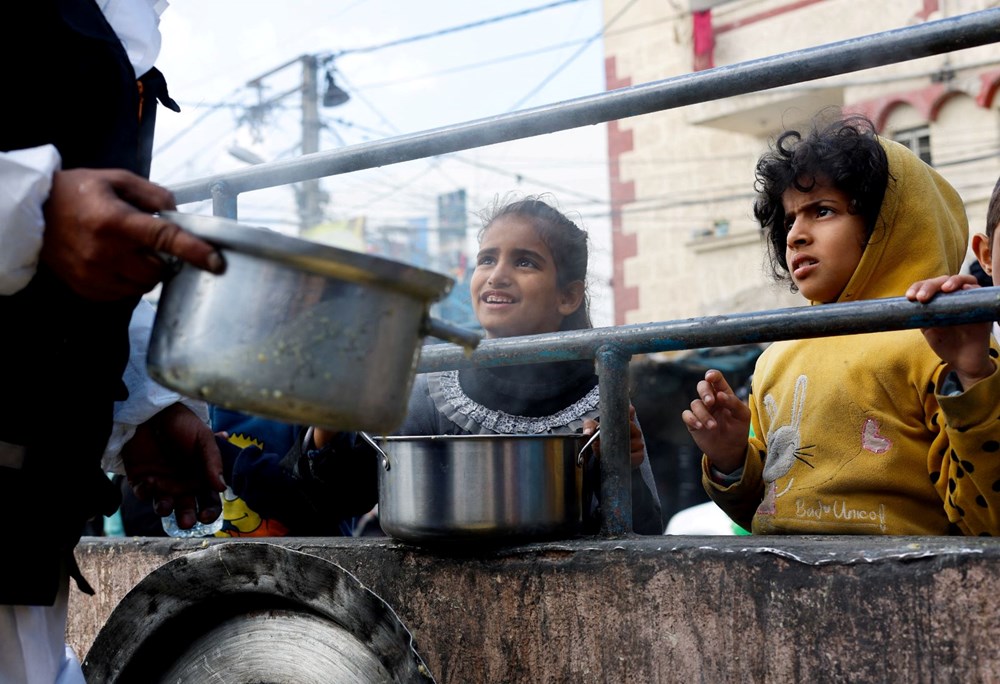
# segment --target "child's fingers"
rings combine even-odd
[[[952,292],[969,289],[974,289],[980,287],[975,277],[970,274],[957,274],[949,277],[943,286],[944,291]]]
[[[704,429],[704,425],[694,414],[693,410],[685,410],[682,414],[682,420],[687,428],[691,431],[696,431]]]
[[[717,371],[709,371],[706,375],[706,379],[698,382],[697,386],[697,390],[698,399],[702,401],[710,408],[714,407],[719,393],[735,396],[735,394],[721,373]]]
[[[715,369],[711,369],[706,372],[704,383],[710,383],[715,393],[722,392],[728,395],[735,396],[735,392],[721,372]],[[699,396],[704,398],[705,393],[699,389]],[[698,386],[701,387],[701,381]]]
[[[703,402],[707,406],[711,406],[715,404],[716,387],[713,383],[707,380],[703,380],[698,382],[696,390],[699,402]]]
[[[696,400],[691,402],[690,408],[682,413],[682,417],[687,425],[695,430],[712,429],[716,426],[716,421],[710,409],[700,400]]]
[[[717,414],[720,410],[728,411],[728,415],[738,420],[744,420],[749,421],[750,417],[750,411],[748,406],[732,392],[724,394],[720,392],[717,396],[717,407],[714,409]]]
[[[907,289],[906,296],[909,300],[925,303],[931,300],[939,292],[948,293],[968,289],[972,289],[978,286],[976,278],[968,273],[948,276],[941,276],[916,282]]]
[[[935,278],[918,281],[912,284],[908,289],[905,296],[912,301],[916,301],[925,302],[930,300],[936,293],[940,291],[943,284],[948,278],[948,276],[940,276]]]
[[[734,417],[743,420],[749,419],[749,409],[737,396],[722,373],[714,368],[705,373],[705,379],[698,382],[697,387],[698,398],[691,402],[690,408],[682,413],[682,419],[691,431],[715,429],[719,423],[718,414],[724,422]]]

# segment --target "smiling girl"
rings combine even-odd
[[[470,291],[474,311],[488,338],[541,334],[591,327],[586,289],[588,258],[587,233],[541,197],[529,197],[497,206],[485,213]],[[599,403],[598,382],[592,359],[489,368],[472,368],[417,375],[411,395],[407,417],[397,435],[511,434],[564,434],[595,429]],[[633,408],[630,412],[632,478],[633,530],[641,534],[662,534],[660,505],[641,431]],[[596,467],[585,476],[585,491],[598,491]],[[591,523],[596,523],[596,509],[590,510]]]
[[[488,338],[506,337],[591,327],[585,301],[585,280],[587,265],[586,234],[558,212],[539,200],[524,200],[501,208],[488,220],[480,236],[480,246],[470,287],[473,309]]]
[[[588,261],[587,233],[539,196],[499,205],[484,215],[475,271],[471,279],[470,295],[474,311],[488,338],[522,336],[593,327],[589,319],[586,285]],[[595,430],[600,397],[593,359],[488,368],[471,368],[416,375],[404,421],[395,434],[410,436],[485,434],[568,434]],[[378,459],[370,446],[355,433],[310,429],[303,451],[283,459],[279,478],[275,474],[275,457],[250,448],[240,455],[235,468],[243,497],[256,512],[286,524],[293,535],[329,533],[334,503],[368,490],[377,478]],[[661,509],[641,429],[632,408],[630,414],[633,532],[656,535],[662,534]],[[584,473],[585,532],[595,532],[599,519],[599,471],[593,458]],[[278,488],[274,483],[290,481],[295,486]]]

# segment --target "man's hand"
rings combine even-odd
[[[170,191],[128,171],[117,169],[107,170],[75,169],[54,173],[48,200],[44,206],[45,229],[40,259],[76,292],[87,299],[108,301],[142,295],[151,289],[168,274],[167,267],[160,254],[172,255],[208,271],[220,273],[225,269],[222,257],[212,246],[164,219],[154,216],[150,212],[176,209],[176,204]]]
[[[222,476],[222,460],[215,436],[207,425],[193,412],[182,404],[176,403],[164,409],[138,428],[135,435],[123,448],[122,455],[128,480],[138,498],[152,501],[157,514],[164,516],[175,510],[178,526],[188,530],[199,520],[204,523],[213,522],[221,513],[221,500],[219,494],[224,491],[226,486]]]

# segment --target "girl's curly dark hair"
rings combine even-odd
[[[828,182],[851,198],[850,212],[863,217],[867,232],[866,243],[874,230],[890,177],[887,155],[878,140],[874,125],[868,118],[853,114],[825,125],[816,123],[804,138],[799,131],[791,130],[784,132],[757,162],[755,188],[758,194],[754,207],[754,214],[767,238],[769,265],[775,280],[791,280],[785,254],[787,234],[782,196],[791,187],[803,192],[810,192],[818,181]]]

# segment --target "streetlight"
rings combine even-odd
[[[257,108],[270,107],[286,96],[301,91],[302,128],[301,151],[303,155],[319,152],[320,131],[318,85],[317,81],[318,59],[316,55],[306,54],[283,64],[247,82],[247,87],[255,88],[261,93],[263,79],[297,63],[302,64],[302,80],[300,86],[267,101],[258,104]],[[327,199],[324,193],[320,190],[319,179],[311,179],[302,182],[301,187],[296,189],[300,223],[300,230],[305,230],[321,222],[323,218],[322,205]],[[323,107],[334,107],[342,105],[349,101],[350,95],[334,82],[334,67],[326,66],[324,91],[322,101]],[[251,164],[261,163],[241,154],[245,152],[258,159],[257,155],[242,148],[234,148],[229,151],[232,156]],[[327,57],[323,63],[331,61]]]
[[[349,101],[350,97],[348,93],[338,86],[335,82],[332,68],[328,68],[326,72],[326,88],[322,100],[322,106],[330,108],[342,105]]]

